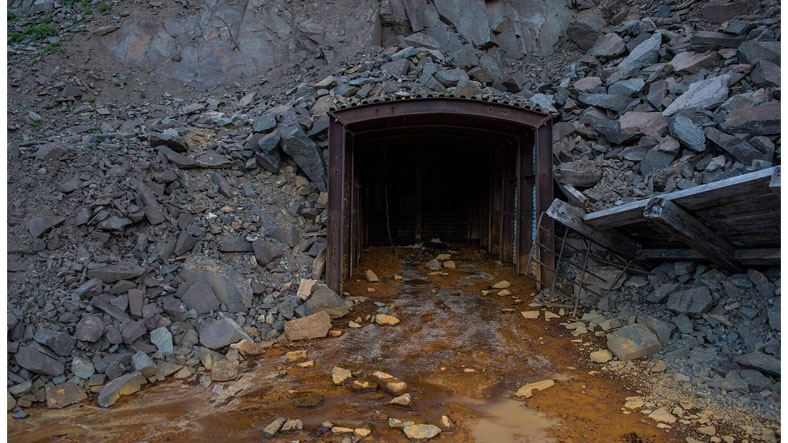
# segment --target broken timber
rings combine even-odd
[[[581,209],[556,199],[545,214],[616,253],[634,260],[709,260],[732,272],[740,271],[740,265],[772,265],[780,263],[780,165],[684,190],[656,196],[584,215]]]
[[[734,247],[726,240],[708,228],[675,204],[663,198],[653,198],[648,201],[643,214],[646,219],[655,221],[661,228],[730,272],[738,272],[739,268],[732,260],[734,253]]]

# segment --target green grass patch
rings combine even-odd
[[[57,33],[56,29],[46,25],[41,25],[37,26],[30,26],[24,30],[24,34],[30,37],[34,41],[42,40],[42,39],[56,34]]]
[[[107,3],[103,1],[102,1],[98,3],[97,8],[100,13],[107,13],[109,10],[110,9]]]

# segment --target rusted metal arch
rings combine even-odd
[[[493,183],[502,187],[499,205],[491,216],[500,217],[500,226],[490,225],[501,231],[489,234],[498,250],[489,244],[490,252],[499,253],[502,260],[517,262],[519,272],[524,272],[533,236],[533,225],[536,215],[547,209],[553,198],[551,133],[552,116],[537,111],[500,102],[450,97],[421,98],[386,100],[346,107],[330,112],[329,131],[328,188],[328,226],[326,282],[336,292],[341,292],[342,282],[350,276],[360,250],[358,213],[360,204],[358,189],[353,184],[358,176],[358,166],[355,161],[357,149],[371,142],[383,143],[388,134],[400,140],[409,137],[422,137],[432,129],[436,132],[455,131],[455,137],[466,133],[476,143],[487,134],[493,146],[502,146],[501,139],[513,140],[505,155],[509,158],[496,158],[501,170],[494,170]],[[551,266],[554,259],[548,250],[540,252],[540,261]],[[545,269],[537,269],[536,273],[550,273]]]

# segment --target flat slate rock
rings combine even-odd
[[[331,327],[331,319],[328,313],[324,311],[319,312],[299,319],[292,320],[285,323],[284,330],[287,339],[291,341],[304,340],[319,338],[324,338]]]
[[[305,304],[307,314],[312,314],[323,311],[328,313],[332,319],[342,317],[348,313],[349,309],[345,300],[328,287],[324,286],[319,286],[312,294]]]
[[[735,362],[742,366],[759,370],[780,377],[780,361],[772,357],[761,352],[752,352],[752,353],[740,355],[733,358]]]
[[[668,309],[677,313],[694,314],[698,315],[708,312],[712,307],[714,300],[707,287],[699,287],[681,291],[673,292],[669,297],[666,306]]]
[[[28,225],[28,229],[33,238],[37,238],[46,232],[64,222],[66,217],[54,216],[44,216],[42,217],[35,217],[29,220]]]
[[[181,276],[185,281],[190,283],[204,281],[210,285],[217,299],[225,305],[229,312],[239,312],[251,305],[253,294],[249,280],[236,271],[230,266],[218,260],[205,256],[193,255],[183,264]]]
[[[662,346],[657,336],[645,326],[641,324],[632,324],[623,327],[607,335],[607,345],[611,352],[618,358],[623,361],[635,359],[646,356],[661,350]]]
[[[183,302],[188,309],[195,309],[198,313],[203,314],[209,313],[212,310],[218,310],[221,304],[220,302],[214,293],[212,288],[208,282],[204,280],[200,280],[190,286],[186,292],[181,298]]]
[[[97,278],[101,280],[105,283],[110,283],[122,280],[130,280],[139,277],[145,272],[144,268],[132,263],[120,262],[115,264],[106,266],[99,269],[89,270],[87,274],[89,278]]]
[[[49,375],[54,377],[63,374],[65,368],[63,364],[56,359],[38,343],[34,342],[28,345],[21,345],[15,355],[15,359],[18,364],[29,371],[39,374]]]
[[[244,339],[252,340],[240,327],[236,322],[228,318],[217,320],[202,327],[199,334],[200,344],[210,349],[219,349],[240,341]]]
[[[121,395],[130,395],[139,391],[142,385],[146,383],[145,377],[139,372],[133,372],[121,376],[109,382],[103,387],[98,396],[98,404],[102,407],[106,408],[112,406]]]
[[[47,407],[51,409],[58,409],[86,400],[87,396],[86,392],[76,384],[70,382],[53,386],[47,386],[45,392],[47,403]]]

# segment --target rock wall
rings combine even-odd
[[[205,1],[193,14],[151,21],[146,18],[125,21],[121,28],[103,37],[103,44],[109,52],[127,65],[144,69],[149,72],[181,80],[194,86],[210,88],[235,77],[260,75],[278,65],[319,58],[329,63],[336,53],[401,43],[414,35],[421,37],[421,43],[453,56],[469,45],[477,49],[486,50],[500,63],[503,57],[520,58],[527,54],[546,56],[567,30],[572,16],[564,1],[531,0],[436,0],[432,2],[405,0],[358,0],[343,3],[341,8],[326,2],[314,3],[253,0],[239,3]]]
[[[129,65],[200,87],[213,87],[229,79],[241,76],[254,76],[263,74],[271,68],[284,63],[300,61],[308,57],[330,57],[334,51],[363,48],[380,44],[380,31],[377,2],[372,0],[357,0],[344,2],[346,10],[358,11],[353,15],[344,13],[328,2],[294,2],[253,0],[243,2],[205,1],[194,14],[153,22],[143,19],[126,21],[118,30],[104,37],[103,44],[111,54]]]

